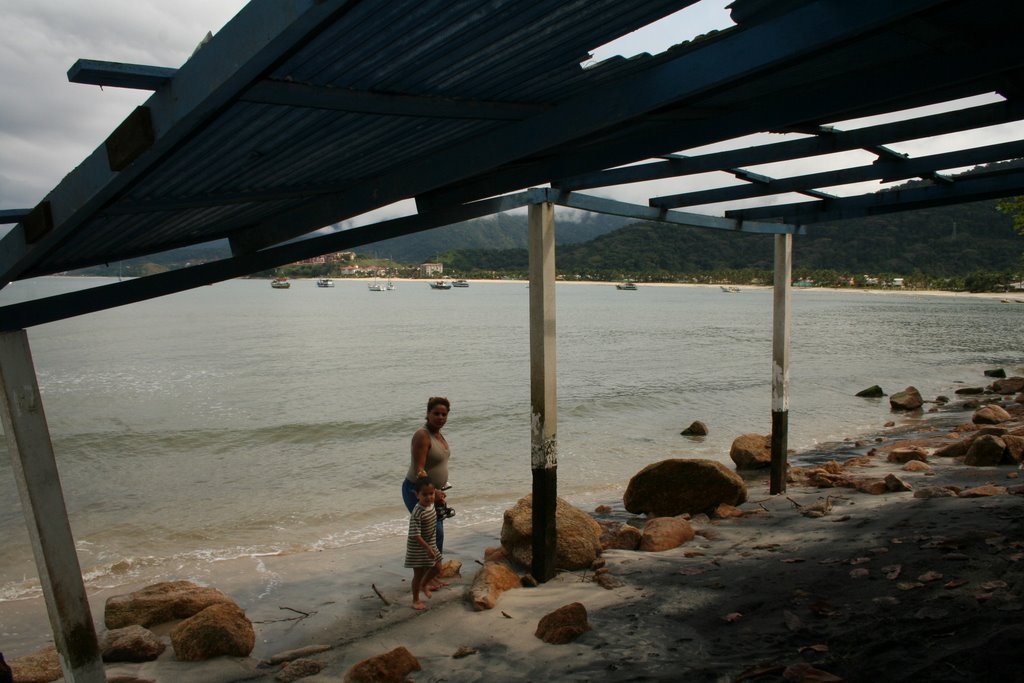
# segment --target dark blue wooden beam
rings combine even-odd
[[[82,223],[131,186],[167,153],[193,134],[197,128],[287,56],[297,43],[314,33],[354,4],[356,0],[295,0],[286,3],[275,0],[252,0],[208,42],[182,65],[169,87],[157,90],[143,105],[151,112],[154,143],[122,171],[111,170],[105,147],[98,148],[67,176],[46,197],[53,217],[53,229],[34,244],[28,243],[18,225],[5,236],[0,251],[0,287],[19,277],[47,254],[52,247],[71,236]]]
[[[0,224],[15,224],[20,222],[26,218],[33,210],[29,208],[25,208],[23,209],[18,209],[0,210]]]
[[[110,87],[147,90],[156,90],[168,82],[177,73],[178,69],[172,68],[94,60],[78,59],[67,72],[69,82]]]
[[[555,189],[544,190],[549,201],[558,205],[603,214],[631,218],[644,221],[664,223],[677,226],[759,234],[806,234],[801,226],[753,221],[744,221],[693,213],[655,209],[638,205],[584,194],[563,192]]]
[[[866,165],[765,181],[764,179],[745,185],[739,185],[651,198],[649,203],[651,207],[670,209],[744,199],[793,192],[806,192],[817,188],[830,187],[873,180],[892,181],[920,177],[931,177],[941,170],[1008,160],[1024,156],[1024,140],[925,156],[910,159],[902,158],[898,161],[882,160]]]
[[[804,57],[942,4],[944,0],[904,0],[898,4],[885,0],[863,0],[855,5],[843,3],[811,3],[779,19],[725,35],[701,49],[685,52],[617,82],[614,87],[602,87],[576,95],[552,109],[521,122],[510,123],[497,134],[491,133],[431,154],[365,182],[357,187],[307,203],[301,210],[267,218],[251,228],[240,229],[233,239],[236,244],[255,250],[390,203],[455,183],[602,131],[729,84],[754,77],[761,72],[800,61]]]
[[[527,103],[508,103],[449,98],[413,96],[387,93],[376,93],[290,82],[264,80],[250,88],[240,97],[241,101],[381,115],[455,119],[519,121],[549,109],[547,105]]]
[[[834,121],[881,114],[988,93],[1005,85],[1005,81],[992,70],[1024,68],[1024,52],[1007,45],[991,44],[988,51],[962,55],[938,67],[932,54],[902,61],[900,70],[880,70],[873,65],[855,69],[815,86],[800,87],[796,92],[782,91],[765,95],[745,107],[723,110],[702,120],[689,121],[685,124],[651,122],[608,140],[601,140],[594,144],[552,149],[546,154],[417,196],[417,205],[426,208],[468,201],[525,187],[551,182],[561,187],[557,179],[575,176],[595,168],[607,168],[661,156],[668,150],[686,149],[758,132],[789,129],[813,121]],[[745,157],[739,156],[721,162],[726,169],[745,164]],[[905,73],[919,74],[917,78],[908,80]]]
[[[954,182],[924,187],[880,191],[873,193],[824,201],[815,201],[726,211],[726,217],[744,220],[766,220],[777,219],[789,223],[805,224],[854,218],[968,202],[1008,197],[1024,194],[1024,169],[975,174],[957,177]]]
[[[815,137],[779,142],[696,156],[671,155],[664,161],[643,164],[582,175],[557,181],[553,185],[561,189],[578,190],[676,177],[732,168],[778,162],[823,154],[862,149],[877,153],[883,144],[935,136],[1024,119],[1024,100],[1000,102],[939,114],[847,131],[819,129]]]
[[[0,307],[0,331],[12,331],[159,297],[247,275],[327,253],[346,250],[365,244],[410,234],[479,217],[526,206],[547,199],[542,191],[532,190],[461,206],[431,214],[418,214],[333,233],[230,258],[116,283]]]

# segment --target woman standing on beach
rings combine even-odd
[[[441,431],[447,421],[451,403],[444,397],[432,397],[428,399],[425,425],[414,433],[411,443],[411,463],[402,487],[402,493],[407,509],[411,512],[418,501],[415,489],[416,480],[426,476],[435,487],[437,501],[443,504],[445,500],[444,492],[440,490],[448,484],[448,463],[450,456],[449,446]],[[443,551],[444,532],[442,515],[438,515],[437,522],[436,544],[439,550]]]

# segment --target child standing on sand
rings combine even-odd
[[[418,502],[413,508],[410,518],[405,562],[405,566],[413,568],[414,572],[412,584],[413,608],[419,610],[425,609],[425,605],[420,599],[419,594],[421,590],[427,598],[431,597],[430,583],[437,577],[440,570],[441,554],[436,545],[436,511],[434,506],[435,488],[429,479],[425,477],[417,480],[415,484],[415,490]]]

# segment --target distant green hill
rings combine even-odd
[[[406,236],[368,244],[355,249],[356,253],[391,258],[396,261],[410,264],[436,260],[440,254],[462,249],[481,250],[527,249],[527,216],[522,213],[504,213],[452,225]],[[620,228],[629,223],[628,219],[589,213],[573,213],[571,217],[559,218],[566,215],[566,209],[560,209],[556,215],[556,242],[561,245],[589,241],[598,236]]]
[[[936,278],[962,277],[972,272],[1020,272],[1024,250],[1024,238],[1014,231],[1011,218],[997,211],[995,200],[807,226],[809,234],[794,239],[794,270],[830,270],[851,275],[883,275],[908,276],[917,273]],[[578,213],[556,220],[557,268],[562,273],[596,279],[686,279],[713,272],[738,280],[760,278],[773,267],[773,239],[768,236],[638,222],[595,214]],[[527,267],[526,235],[528,218],[523,214],[510,212],[358,247],[357,254],[411,264],[441,260],[449,272],[481,275],[497,271],[523,273]],[[227,257],[229,252],[225,241],[81,271],[90,274],[139,275]]]

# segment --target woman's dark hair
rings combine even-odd
[[[449,400],[445,397],[435,396],[437,397],[429,397],[427,404],[427,414],[435,407],[439,405],[444,405],[450,411],[451,408]]]
[[[432,481],[427,477],[421,477],[416,480],[414,487],[414,491],[418,494],[427,486],[433,486]]]

